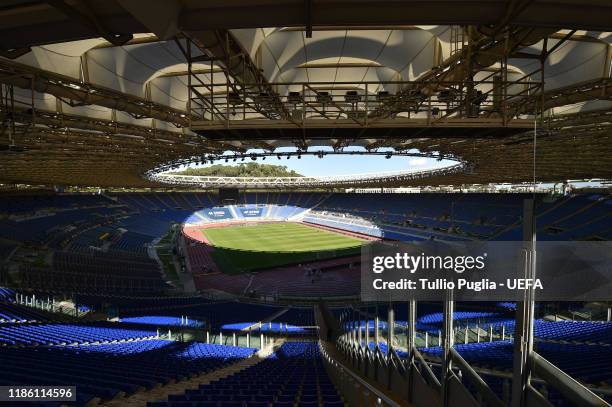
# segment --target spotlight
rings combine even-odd
[[[225,162],[228,162],[228,158],[225,158]]]
[[[317,102],[325,107],[326,104],[328,104],[332,103],[333,99],[329,92],[321,91],[323,92],[318,92],[315,98]]]
[[[281,158],[281,155],[279,154],[278,153],[277,157],[280,161]]]
[[[298,159],[301,159],[301,155],[299,153],[297,156]]]
[[[346,102],[351,104],[355,104],[361,101],[361,95],[356,91],[347,91],[344,97]]]
[[[244,161],[245,159],[245,157],[243,157],[242,156],[241,161]]]
[[[300,92],[289,92],[288,97],[288,103],[289,103],[295,106],[296,105],[302,102],[303,100],[301,95]]]
[[[391,94],[387,91],[379,91],[376,96],[376,99],[377,101],[382,103],[391,98]]]
[[[257,158],[256,155],[251,155],[251,159],[254,161],[256,161]]]
[[[386,159],[390,159],[392,155],[391,153],[387,153],[385,156]]]
[[[266,158],[266,156],[264,156],[263,155],[262,160],[265,160]]]
[[[287,155],[287,160],[291,159],[290,158],[290,155]]]

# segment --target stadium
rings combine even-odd
[[[612,2],[592,0],[364,1],[360,0],[206,1],[180,0],[4,0],[0,6],[0,402],[9,406],[286,407],[400,406],[405,407],[605,407],[612,401]]]

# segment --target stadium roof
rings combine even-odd
[[[156,166],[184,158],[257,148],[270,151],[277,147],[327,145],[339,150],[352,144],[372,149],[391,146],[400,151],[412,149],[454,157],[472,165],[473,174],[455,173],[408,181],[402,185],[423,185],[529,181],[534,175],[533,129],[537,118],[536,178],[541,181],[586,178],[612,178],[611,105],[612,3],[604,1],[375,1],[182,1],[108,0],[43,2],[7,0],[0,7],[0,81],[2,85],[0,182],[109,186],[156,186],[142,174]]]

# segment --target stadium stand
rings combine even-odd
[[[170,395],[165,402],[148,402],[149,407],[179,406],[194,402],[204,406],[215,406],[219,403],[254,406],[262,407],[271,405],[278,406],[312,406],[323,405],[333,407],[342,407],[344,403],[334,386],[326,374],[322,363],[318,344],[310,342],[285,342],[275,353],[256,365],[246,369],[227,378],[204,385],[195,390],[188,390],[184,395]]]
[[[44,315],[33,310],[28,308],[11,303],[5,302],[0,302],[0,322],[27,322],[46,321],[48,318]]]
[[[612,140],[612,0],[374,1],[363,0],[249,1],[4,0],[0,6],[0,388],[19,395],[0,405],[75,407],[612,407]],[[508,268],[506,288],[423,290],[399,286],[430,268],[416,265],[386,290],[368,293],[370,277],[390,278],[394,273],[370,267],[368,253],[398,246],[449,253],[452,278],[495,278]],[[76,386],[75,399],[14,401],[41,389],[17,392],[27,386]],[[483,249],[487,265],[477,271],[451,267],[463,247]],[[530,286],[541,279],[559,290]],[[503,247],[518,257],[497,258]]]
[[[58,324],[29,324],[9,325],[11,324],[0,325],[0,342],[4,345],[30,346],[43,345],[63,345],[76,344],[105,343],[141,339],[153,339],[156,335],[156,331],[150,331],[118,328],[109,323],[99,322],[84,325]]]
[[[8,384],[29,383],[33,385],[76,385],[78,389],[77,396],[77,404],[84,405],[92,400],[108,400],[141,390],[215,370],[235,361],[253,355],[254,349],[231,347],[194,342],[184,343],[165,340],[152,339],[129,342],[72,346],[28,348],[3,348],[0,354],[0,360],[4,366],[14,366],[14,369],[2,369],[0,375],[2,382]]]

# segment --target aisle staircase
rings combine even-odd
[[[148,390],[138,392],[128,397],[115,399],[98,405],[110,407],[147,407],[147,402],[167,400],[169,395],[183,393],[189,389],[196,389],[201,385],[205,385],[217,380],[223,379],[233,375],[259,363],[264,360],[283,344],[283,340],[278,340],[273,346],[267,347],[254,354],[252,357],[241,360],[228,366],[209,373],[202,374],[183,381],[171,383]]]

